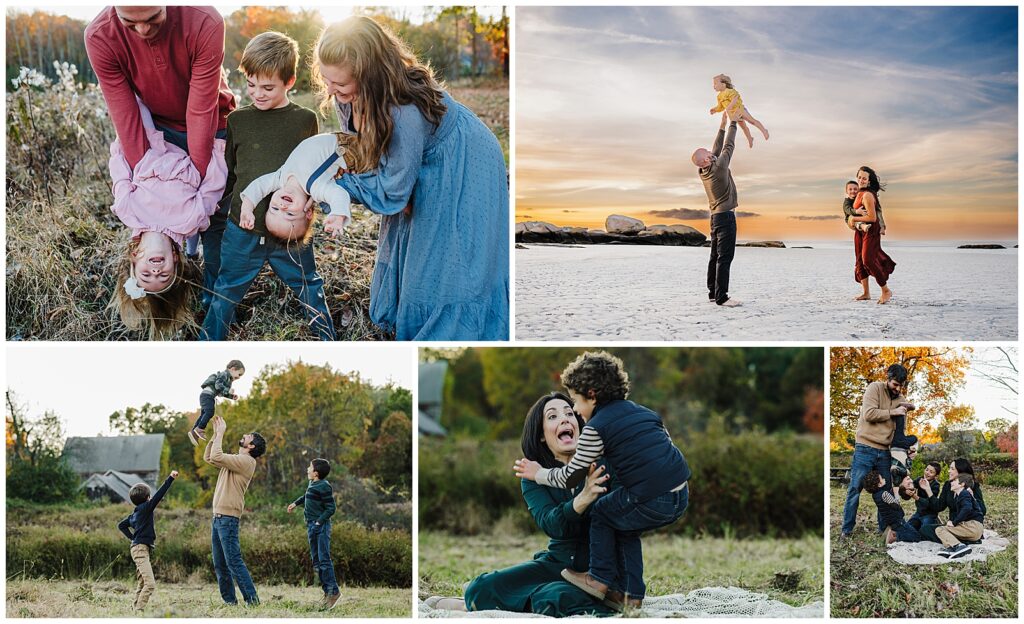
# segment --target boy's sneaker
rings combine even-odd
[[[954,559],[959,558],[971,553],[972,549],[968,545],[961,543],[956,546],[952,547],[948,556],[950,559]]]
[[[621,614],[626,608],[633,609],[640,609],[642,606],[642,598],[627,597],[623,592],[616,590],[608,590],[602,604]]]
[[[883,540],[886,545],[890,545],[896,541],[897,537],[891,526],[887,526],[883,533]]]
[[[340,593],[341,592],[325,596],[325,603],[324,610],[330,610],[334,608],[338,603],[340,598]]]
[[[955,547],[944,547],[939,551],[938,556],[945,558],[949,558],[952,552],[954,551]]]
[[[198,446],[198,437],[195,429],[191,429],[187,434],[189,440],[193,446]]]

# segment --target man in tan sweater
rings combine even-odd
[[[251,607],[260,603],[250,574],[242,558],[239,537],[239,524],[244,505],[244,496],[256,468],[256,459],[266,452],[266,442],[260,434],[255,432],[245,434],[239,441],[239,450],[237,454],[225,454],[222,447],[226,424],[223,418],[218,416],[213,419],[214,435],[204,450],[204,461],[219,468],[213,499],[212,550],[216,576],[222,598],[226,604],[238,604],[234,587],[236,583],[245,601]]]
[[[855,445],[850,474],[851,478],[844,507],[843,536],[849,536],[854,529],[864,475],[873,470],[877,471],[886,482],[883,487],[887,487],[890,473],[891,461],[889,446],[895,431],[893,416],[900,415],[905,416],[908,410],[914,409],[913,405],[906,401],[902,393],[907,385],[908,370],[900,364],[893,364],[886,370],[886,381],[870,382],[865,391],[855,436]],[[885,528],[880,513],[878,519],[880,532]]]

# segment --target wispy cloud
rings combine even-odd
[[[1017,113],[1016,11],[1008,9],[912,7],[899,8],[761,7],[521,7],[517,12],[517,111],[516,128],[517,206],[580,210],[580,218],[624,207],[668,219],[680,205],[707,205],[704,190],[688,157],[695,148],[711,146],[719,123],[707,111],[716,102],[710,78],[720,72],[731,74],[749,109],[772,131],[767,143],[756,133],[752,151],[740,135],[732,165],[741,207],[784,223],[830,221],[841,205],[843,184],[864,164],[873,166],[890,185],[883,198],[886,208],[927,217],[929,209],[958,206],[965,209],[983,201],[986,210],[1002,213],[1005,226],[1016,233]]]

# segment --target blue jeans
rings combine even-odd
[[[189,150],[187,139],[187,132],[184,132],[158,126],[155,126],[157,130],[162,132],[167,142],[180,148],[188,154]],[[188,256],[195,256],[198,252],[198,246],[201,233],[187,238],[186,241],[185,251]],[[226,128],[216,132],[215,139],[226,139]],[[205,235],[204,238],[204,257],[205,255]],[[204,177],[206,172],[201,172]]]
[[[330,552],[331,532],[331,523],[329,520],[319,527],[313,522],[307,523],[307,532],[313,569],[317,572],[323,592],[329,595],[340,593]]]
[[[229,195],[221,200],[218,209],[210,218],[210,223],[207,229],[201,233],[203,249],[203,290],[201,300],[203,309],[208,310],[213,298],[214,289],[220,266],[221,244],[227,221],[227,217],[231,199]]]
[[[199,417],[195,423],[194,428],[204,430],[215,413],[215,395],[208,392],[201,392],[199,401],[201,409]]]
[[[931,524],[935,525],[939,524],[938,518],[937,514],[922,514],[919,512],[915,512],[907,522],[914,528],[919,531],[925,525]]]
[[[225,229],[220,250],[220,266],[208,312],[205,318],[200,338],[204,340],[224,340],[234,319],[235,309],[264,265],[268,262],[276,274],[297,296],[312,327],[322,340],[335,340],[335,330],[325,298],[323,280],[316,270],[312,246],[280,243],[270,236],[264,236],[244,230],[232,221],[228,221]]]
[[[877,449],[863,444],[856,444],[852,460],[851,471],[851,479],[848,489],[844,509],[844,518],[842,528],[842,534],[850,534],[854,528],[863,478],[872,470],[879,472],[885,482],[883,487],[887,487],[890,480],[891,455],[888,450]],[[885,528],[879,512],[878,517],[878,527],[880,531]]]
[[[901,520],[899,524],[892,526],[897,536],[897,541],[910,542],[919,542],[924,540],[924,539],[917,529],[905,521]]]
[[[622,591],[631,597],[641,599],[645,596],[646,587],[643,581],[643,561],[640,537],[643,532],[672,524],[682,516],[688,504],[688,487],[678,492],[670,492],[641,503],[624,488],[620,487],[599,499],[592,505],[590,535],[590,575],[610,588]]]
[[[714,299],[717,304],[721,304],[728,300],[728,295],[731,264],[735,254],[737,231],[736,218],[734,211],[711,214],[710,236],[711,242],[710,257],[708,266],[707,283],[709,294],[709,299]]]
[[[234,587],[236,583],[245,602],[250,605],[260,604],[250,573],[246,567],[241,555],[239,536],[239,519],[228,516],[214,516],[211,535],[213,560],[220,593],[226,604],[238,604]]]

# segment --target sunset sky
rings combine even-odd
[[[862,165],[873,166],[889,189],[880,195],[888,227],[887,240],[966,239],[1017,240],[1017,8],[910,7],[900,8],[762,7],[518,7],[516,14],[516,219],[603,228],[607,214],[628,214],[648,223],[687,223],[707,233],[707,199],[689,155],[698,147],[711,147],[720,120],[707,112],[716,102],[710,79],[718,73],[729,73],[750,112],[767,126],[772,138],[765,143],[755,129],[755,149],[748,149],[740,131],[732,166],[740,201],[739,238],[844,239],[852,235],[841,220],[844,182]]]

